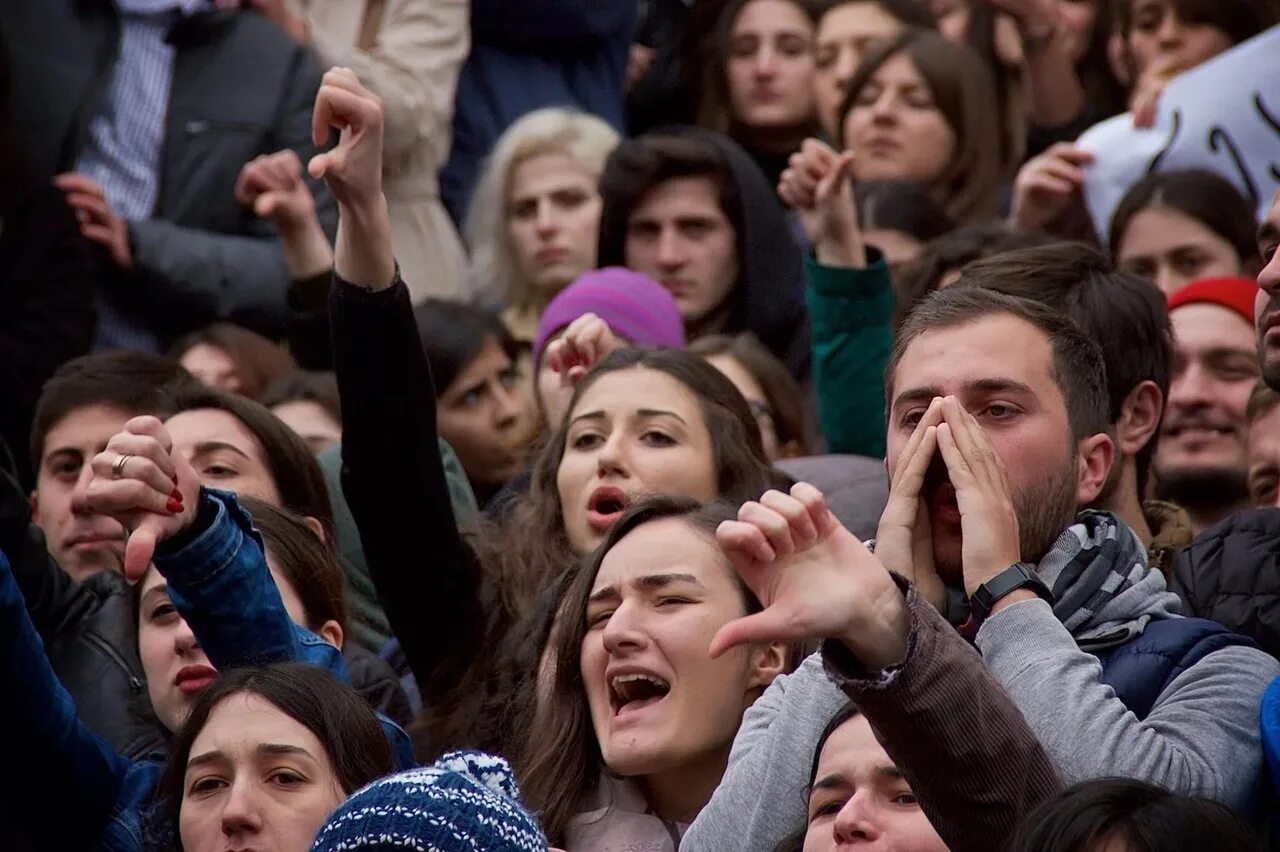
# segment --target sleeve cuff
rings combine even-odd
[[[893,574],[893,579],[903,592],[909,617],[909,629],[906,653],[900,662],[875,672],[867,671],[849,648],[841,642],[829,639],[824,641],[821,648],[824,669],[829,679],[843,691],[877,689],[884,689],[894,685],[902,671],[914,656],[917,642],[918,620],[915,611],[918,599],[917,591],[910,583],[899,575]]]

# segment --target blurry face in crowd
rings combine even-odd
[[[211,713],[203,729],[193,741],[185,777],[178,827],[183,848],[189,852],[221,852],[228,849],[270,849],[279,852],[306,852],[329,817],[346,798],[327,751],[315,734],[260,695],[243,691],[226,697]]]
[[[530,284],[532,291],[547,301],[579,275],[595,266],[601,203],[596,187],[596,178],[568,154],[550,153],[532,157],[517,164],[510,173],[507,221],[508,233],[521,276]]]
[[[243,381],[232,358],[225,350],[207,343],[198,343],[182,354],[179,361],[186,370],[206,385],[233,393],[239,393],[243,386]]]
[[[318,403],[310,400],[294,400],[276,405],[271,409],[273,413],[308,443],[314,452],[319,453],[340,443],[341,439],[341,424],[331,416],[327,410]]]
[[[101,570],[123,571],[124,530],[118,521],[110,517],[71,508],[73,497],[86,488],[92,476],[89,461],[106,447],[107,443],[133,415],[110,405],[93,404],[71,411],[48,431],[38,466],[36,488],[32,496],[32,519],[45,535],[49,552],[73,579],[82,580]]]
[[[732,114],[738,123],[751,128],[792,128],[807,122],[813,117],[814,28],[810,19],[800,7],[790,0],[752,0],[741,9],[731,35],[726,70]]]
[[[1248,429],[1248,485],[1251,502],[1255,507],[1264,508],[1280,506],[1280,405],[1276,405],[1250,422]]]
[[[1200,470],[1244,471],[1246,463],[1246,404],[1259,373],[1253,333],[1248,323],[1237,313],[1215,304],[1194,303],[1181,306],[1170,314],[1175,340],[1175,355],[1169,399],[1156,456],[1157,475]]]
[[[856,69],[869,45],[878,40],[898,34],[905,27],[875,0],[854,0],[834,7],[824,14],[819,23],[816,38],[814,88],[818,115],[825,133],[834,139],[839,130],[839,108]]]
[[[257,439],[240,420],[228,412],[217,409],[194,409],[171,416],[165,424],[173,443],[174,451],[181,454],[192,466],[203,485],[255,497],[276,505],[281,503],[279,492],[267,465],[265,453]]]
[[[651,776],[669,772],[678,782],[709,775],[718,779],[745,709],[780,670],[783,654],[780,646],[737,648],[713,660],[707,651],[718,628],[746,614],[743,598],[732,578],[732,569],[712,540],[680,519],[668,518],[646,523],[628,534],[606,554],[595,581],[585,616],[589,629],[582,643],[580,662],[593,726],[604,762],[611,772],[625,776]]]
[[[441,436],[453,447],[469,479],[478,484],[499,485],[521,472],[532,419],[519,385],[519,370],[495,339],[490,338],[475,359],[463,369],[439,396],[437,417]]]
[[[947,852],[947,847],[929,822],[905,778],[877,740],[866,717],[858,715],[841,724],[825,741],[819,758],[814,783],[809,794],[808,825],[802,852],[836,852],[847,849],[906,850],[913,852]]]
[[[1092,40],[1097,16],[1097,7],[1094,0],[1061,0],[1057,4],[1060,25],[1064,31],[1068,49],[1072,58],[1078,62],[1088,50]]]
[[[763,387],[752,373],[738,360],[727,354],[706,356],[706,360],[728,378],[743,396],[755,417],[760,430],[766,456],[772,462],[788,456],[779,439],[772,411]]]
[[[595,548],[630,503],[645,495],[663,493],[710,501],[718,492],[712,440],[698,398],[678,380],[661,371],[641,367],[616,370],[600,377],[582,394],[571,411],[564,452],[557,473],[557,488],[568,541],[577,553],[585,553]]]
[[[1196,280],[1214,277],[1239,277],[1243,271],[1239,256],[1229,242],[1198,221],[1176,210],[1159,206],[1142,209],[1130,219],[1119,245],[1116,261],[1122,269],[1152,279],[1165,295],[1171,295]]]
[[[966,43],[970,17],[970,0],[930,0],[930,8],[937,20],[939,33],[945,38],[957,44]]]
[[[932,91],[905,52],[899,52],[884,62],[858,94],[854,104],[845,119],[844,131],[848,146],[858,155],[853,167],[856,180],[888,179],[912,180],[927,184],[938,178],[951,162],[956,146],[955,134],[934,101]]]
[[[1182,20],[1172,0],[1129,0],[1131,4],[1131,26],[1127,41],[1128,50],[1134,71],[1139,75],[1156,61],[1170,62],[1176,67],[1187,70],[1212,58],[1232,46],[1229,36],[1222,30],[1207,22]]]
[[[1273,389],[1280,389],[1280,191],[1278,191],[1268,214],[1258,231],[1258,245],[1264,267],[1257,277],[1260,290],[1255,303],[1259,353],[1264,376]]]
[[[1054,537],[1074,519],[1077,506],[1091,503],[1101,489],[1107,471],[1090,470],[1082,464],[1068,419],[1064,396],[1053,377],[1052,350],[1047,336],[1029,321],[1007,314],[996,314],[963,324],[926,330],[909,344],[894,374],[887,439],[887,468],[896,471],[904,446],[934,397],[952,395],[977,419],[1005,467],[1019,524],[1024,559],[1039,559]],[[928,510],[937,567],[942,578],[954,587],[961,583],[961,523],[955,492],[939,454],[935,454],[922,496]]]
[[[671,292],[686,323],[698,323],[722,305],[731,293],[739,274],[735,229],[721,208],[717,189],[711,178],[691,177],[672,179],[659,184],[640,200],[629,217],[625,244],[626,266],[656,280]]]

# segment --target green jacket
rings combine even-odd
[[[811,251],[805,256],[805,277],[811,323],[815,381],[820,422],[829,453],[883,458],[885,454],[885,414],[884,373],[894,341],[891,320],[894,302],[888,267],[879,249],[867,247],[868,267],[860,269],[826,266],[818,263]]]

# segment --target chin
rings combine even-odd
[[[662,747],[649,736],[619,735],[616,743],[611,742],[606,748],[602,748],[602,754],[606,767],[612,774],[622,777],[638,777],[652,774],[666,769],[670,762],[667,758]]]

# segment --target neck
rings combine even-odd
[[[729,304],[733,296],[732,291],[722,304],[696,320],[687,320],[685,326],[687,340],[691,342],[701,337],[728,332],[730,312]]]
[[[1209,507],[1198,507],[1194,508],[1184,506],[1191,521],[1193,535],[1198,536],[1207,529],[1238,511],[1250,508],[1248,500],[1224,506]]]
[[[1136,463],[1131,457],[1123,461],[1123,467],[1118,481],[1109,497],[1099,503],[1099,508],[1112,513],[1118,517],[1136,533],[1145,548],[1149,548],[1153,538],[1153,533],[1143,511],[1141,499],[1137,487]]]
[[[804,140],[814,134],[814,128],[808,123],[785,127],[749,127],[735,123],[729,134],[733,139],[750,151],[772,154],[788,154],[799,149]]]
[[[664,820],[687,824],[692,822],[709,800],[720,782],[727,766],[729,750],[727,746],[662,772],[654,773],[638,779],[645,796],[646,801],[657,816]]]

